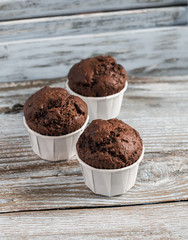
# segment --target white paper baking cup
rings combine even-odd
[[[131,188],[134,186],[137,176],[137,175],[139,164],[142,160],[144,155],[144,147],[141,155],[139,159],[133,164],[127,167],[126,167],[119,169],[98,169],[90,166],[84,162],[80,159],[77,152],[76,151],[76,155],[81,167],[82,173],[84,177],[85,183],[90,190],[96,194],[107,196],[111,197],[112,196],[120,195],[125,193]]]
[[[68,84],[68,80],[67,79],[66,85],[67,91],[71,93],[69,94],[75,95],[79,97],[84,100],[87,104],[88,105],[89,119],[90,123],[93,120],[98,119],[102,119],[107,120],[112,118],[116,118],[119,115],[121,108],[123,97],[123,95],[126,90],[128,86],[128,82],[126,81],[125,87],[119,92],[115,94],[104,97],[87,97],[80,95],[76,93],[70,89]]]
[[[24,124],[28,130],[29,136],[33,151],[41,158],[47,160],[54,161],[70,159],[71,158],[75,155],[76,151],[76,143],[79,137],[84,130],[88,122],[89,118],[89,116],[88,116],[83,126],[79,129],[71,133],[65,135],[59,136],[48,136],[42,135],[30,129],[25,120],[25,117],[23,117]]]

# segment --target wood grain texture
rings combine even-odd
[[[15,114],[11,113],[7,114],[4,113],[14,105],[18,103],[23,104],[27,97],[44,85],[59,86],[64,87],[66,82],[62,79],[13,83],[0,83],[0,113],[1,131],[0,154],[0,211],[4,212],[24,210],[32,210],[85,207],[92,206],[112,206],[133,204],[163,202],[166,201],[188,200],[188,161],[187,157],[188,141],[188,130],[187,125],[188,113],[187,109],[188,101],[188,77],[179,77],[129,78],[129,88],[125,95],[121,113],[118,117],[138,130],[143,138],[146,151],[144,159],[140,166],[137,181],[135,186],[123,196],[108,198],[95,195],[85,186],[78,163],[75,159],[67,162],[56,162],[56,163],[40,160],[32,151],[26,130],[23,125],[22,120],[22,112]]]
[[[5,240],[12,239],[18,240],[33,239],[39,240],[48,239],[82,239],[80,240],[89,239],[134,239],[139,240],[144,239],[148,240],[152,239],[175,240],[184,240],[188,238],[187,224],[188,218],[188,202],[183,203],[177,203],[154,205],[127,207],[116,208],[96,209],[69,210],[65,211],[35,212],[18,213],[1,215],[0,220],[0,238]]]
[[[16,40],[30,39],[51,37],[72,35],[76,35],[94,33],[102,33],[116,31],[122,31],[132,29],[147,28],[165,26],[182,25],[187,23],[187,7],[186,6],[182,7],[174,7],[154,9],[149,9],[129,11],[118,11],[102,13],[97,13],[84,15],[66,16],[46,18],[12,21],[0,22],[0,42],[4,42]]]
[[[186,50],[188,43],[188,27],[179,27],[159,28],[139,30],[134,30],[106,33],[92,34],[60,37],[40,39],[0,43],[0,62],[1,66],[0,79],[1,82],[11,81],[32,80],[49,78],[57,78],[66,76],[71,66],[77,62],[82,58],[103,54],[108,54],[114,56],[126,69],[130,75],[149,76],[154,76],[167,75],[171,76],[176,75],[186,75],[188,72],[188,56]]]
[[[137,8],[156,7],[174,5],[181,4],[185,4],[188,2],[185,0],[178,0],[180,1],[172,0],[125,0],[127,1],[119,0],[114,1],[112,0],[98,0],[94,1],[76,0],[78,1],[72,0],[67,1],[57,0],[52,1],[48,0],[28,0],[30,1],[22,0],[13,0],[15,1],[7,0],[0,0],[0,20],[11,20],[15,19],[28,18],[39,17],[60,15],[75,14],[87,12],[97,12],[115,10],[128,9]]]

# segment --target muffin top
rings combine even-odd
[[[104,120],[99,119],[93,121],[85,130],[81,135],[78,141],[76,146],[78,155],[82,161],[93,167],[100,169],[117,169],[129,166],[137,161],[141,155],[143,148],[142,140],[138,132],[134,129],[120,120],[116,119]]]
[[[126,71],[121,65],[117,63],[113,57],[109,56],[99,56],[95,57],[82,60],[74,65],[70,70],[68,76],[69,82],[68,82],[70,89],[79,94],[84,96],[97,97],[101,97],[111,95],[120,92],[124,88],[127,77]]]
[[[24,115],[28,126],[33,130],[43,135],[54,136],[58,136],[67,134],[75,131],[82,127],[86,120],[88,113],[87,105],[83,100],[78,97],[70,95],[65,89],[61,88],[51,88],[48,86],[41,89],[28,98],[24,106]]]

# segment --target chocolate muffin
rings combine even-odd
[[[78,141],[76,146],[79,158],[90,166],[101,169],[117,169],[129,166],[137,161],[141,155],[143,148],[142,140],[138,132],[134,129],[120,120],[116,119],[104,120],[99,119],[93,121],[85,130],[81,135]]]
[[[43,135],[54,136],[58,136],[67,134],[75,131],[82,127],[86,120],[88,113],[87,105],[83,100],[78,97],[70,95],[65,89],[61,88],[51,88],[48,86],[43,88],[28,98],[29,99],[25,102],[24,109],[24,115],[28,126],[33,130]]]
[[[95,57],[82,60],[74,65],[70,70],[68,76],[69,81],[68,83],[71,90],[83,96],[97,97],[101,97],[111,95],[120,92],[124,87],[127,79],[127,75],[125,69],[121,65],[117,63],[113,57],[109,56],[99,56]]]

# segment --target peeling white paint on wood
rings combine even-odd
[[[13,236],[15,240],[19,239],[34,239],[38,240],[47,239],[91,239],[137,239],[139,240],[144,239],[148,240],[153,239],[172,239],[170,240],[184,239],[188,238],[187,224],[188,218],[188,202],[182,202],[180,203],[176,203],[127,207],[99,209],[86,209],[78,210],[33,212],[17,213],[1,215],[0,222],[0,237],[6,240]]]
[[[146,9],[130,11],[116,11],[103,13],[99,13],[56,17],[46,18],[31,19],[14,21],[0,22],[0,42],[3,42],[17,40],[30,39],[52,37],[61,36],[76,35],[92,33],[102,33],[116,31],[122,31],[132,29],[146,28],[179,25],[186,25],[187,21],[187,7],[186,6],[182,7],[174,7],[154,9]]]
[[[71,36],[19,41],[0,43],[0,62],[1,66],[0,79],[1,82],[14,81],[57,78],[66,76],[71,66],[83,58],[101,54],[108,54],[114,56],[126,69],[130,75],[148,76],[175,75],[186,75],[188,72],[188,56],[186,50],[188,43],[188,26],[183,27],[156,28],[152,29],[136,30],[106,33]]]
[[[185,0],[151,0],[125,0],[127,1],[121,0],[105,0],[107,1],[101,0],[90,1],[80,0],[71,0],[67,1],[57,0],[52,1],[48,0],[28,0],[30,1],[22,0],[13,0],[15,1],[7,0],[0,0],[0,20],[11,20],[15,19],[28,18],[39,17],[60,15],[71,14],[75,14],[89,12],[117,10],[135,8],[156,7],[167,6],[181,4],[185,4],[188,2]]]

